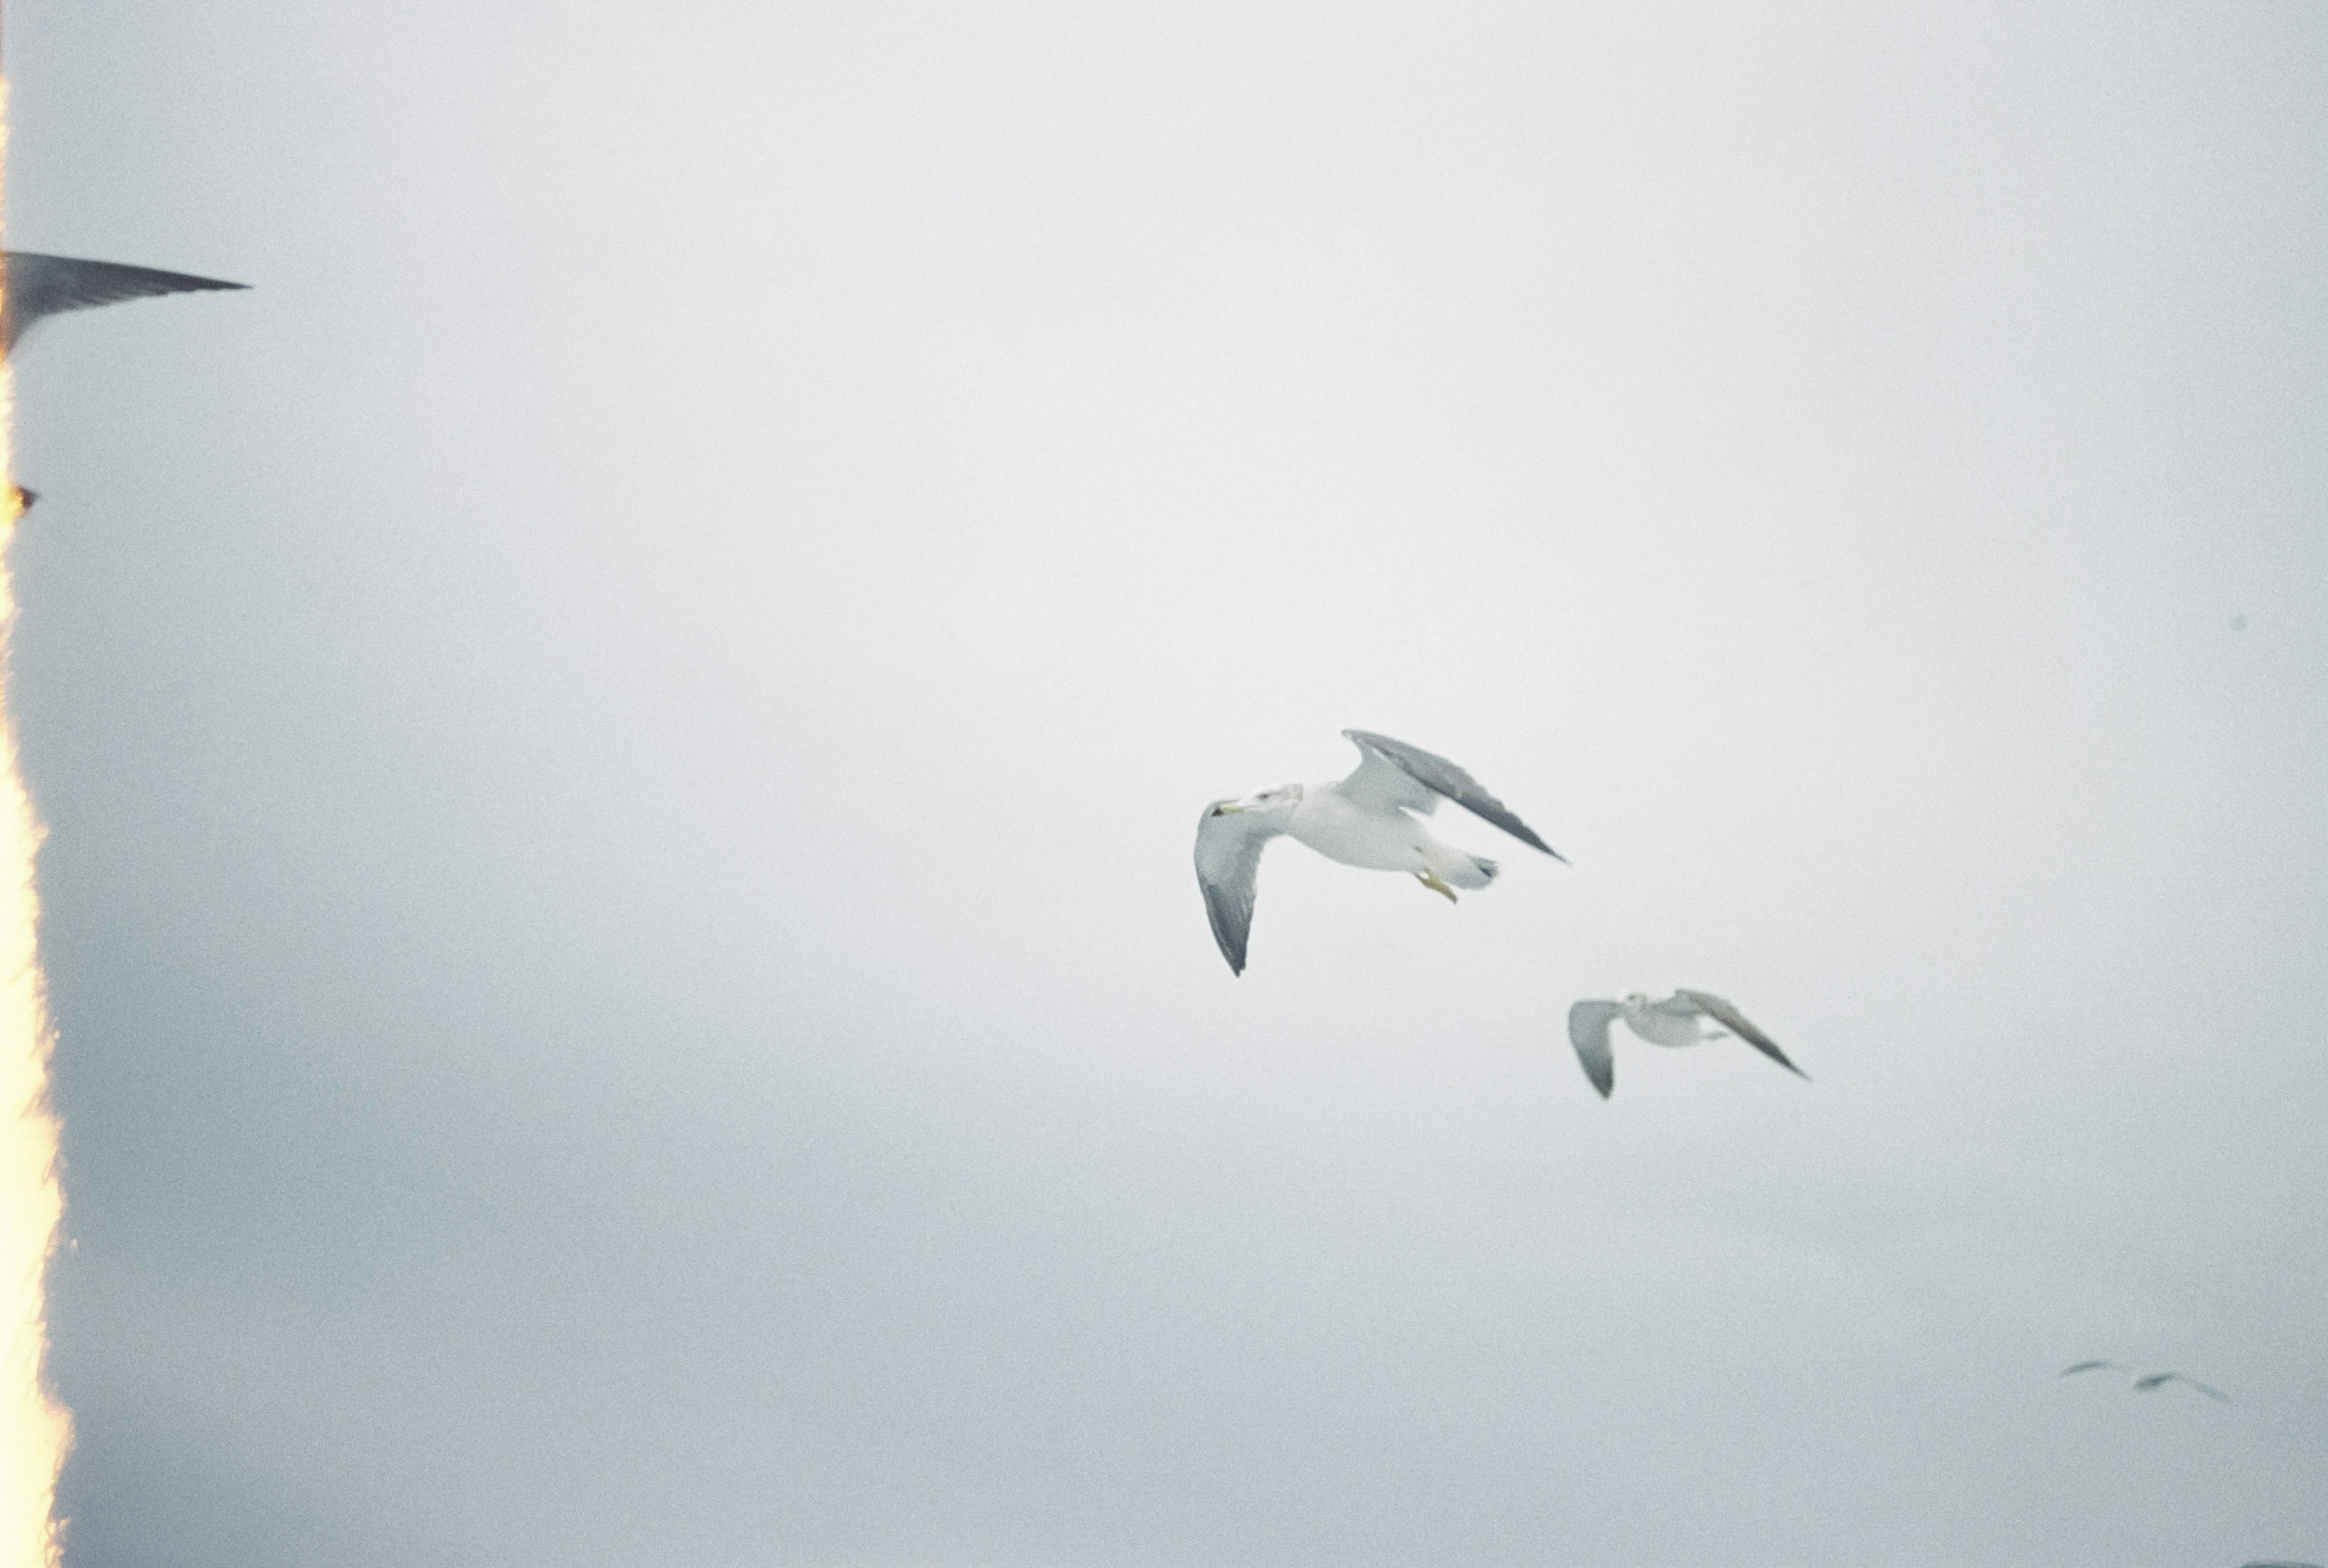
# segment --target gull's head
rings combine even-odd
[[[1256,793],[1238,800],[1226,800],[1215,803],[1207,814],[1214,817],[1245,814],[1270,817],[1289,817],[1302,799],[1302,785],[1291,784]]]
[[[1645,993],[1637,991],[1625,995],[1619,1005],[1629,1010],[1645,1010],[1651,1006],[1651,999]]]

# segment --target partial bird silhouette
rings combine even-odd
[[[0,328],[8,353],[36,324],[56,315],[134,299],[192,291],[240,290],[248,285],[146,268],[39,253],[5,251],[5,296]]]
[[[2098,1369],[2112,1369],[2130,1372],[2131,1368],[2111,1360],[2102,1359],[2094,1359],[2079,1363],[2064,1369],[2058,1376],[2066,1377]]]
[[[247,285],[138,267],[23,251],[5,253],[5,300],[0,302],[0,336],[5,336],[5,352],[11,353],[22,337],[42,320],[56,315],[131,299],[192,291],[240,290]],[[11,522],[22,519],[38,498],[38,493],[16,485]]]

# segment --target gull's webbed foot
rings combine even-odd
[[[1451,903],[1457,902],[1457,895],[1453,888],[1439,877],[1435,871],[1427,871],[1416,874],[1417,878],[1426,888],[1442,895]]]

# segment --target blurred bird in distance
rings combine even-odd
[[[1666,1047],[1684,1047],[1733,1034],[1796,1075],[1808,1079],[1775,1043],[1728,1000],[1705,991],[1683,989],[1656,1001],[1644,993],[1631,993],[1619,1000],[1583,1000],[1573,1002],[1568,1016],[1569,1037],[1588,1078],[1604,1100],[1613,1094],[1613,1056],[1610,1047],[1610,1027],[1620,1019],[1640,1038]],[[1707,1019],[1724,1027],[1709,1030],[1704,1025]]]

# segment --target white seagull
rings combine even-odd
[[[1287,834],[1331,859],[1356,868],[1410,873],[1424,887],[1454,901],[1457,888],[1484,888],[1498,873],[1497,864],[1438,841],[1417,818],[1432,812],[1444,796],[1538,850],[1565,859],[1461,768],[1443,758],[1375,733],[1344,730],[1363,754],[1359,767],[1343,780],[1312,784],[1289,784],[1237,800],[1214,801],[1201,816],[1194,859],[1214,934],[1233,972],[1241,975],[1245,964],[1261,853],[1272,839]]]
[[[1568,1019],[1569,1036],[1587,1075],[1604,1100],[1613,1092],[1613,1062],[1610,1037],[1611,1025],[1619,1019],[1639,1038],[1666,1047],[1684,1047],[1733,1034],[1797,1075],[1808,1079],[1776,1045],[1729,1001],[1707,992],[1683,989],[1658,1001],[1637,991],[1619,1000],[1583,1000],[1572,1003]],[[1707,1031],[1703,1022],[1708,1018],[1725,1027]]]

